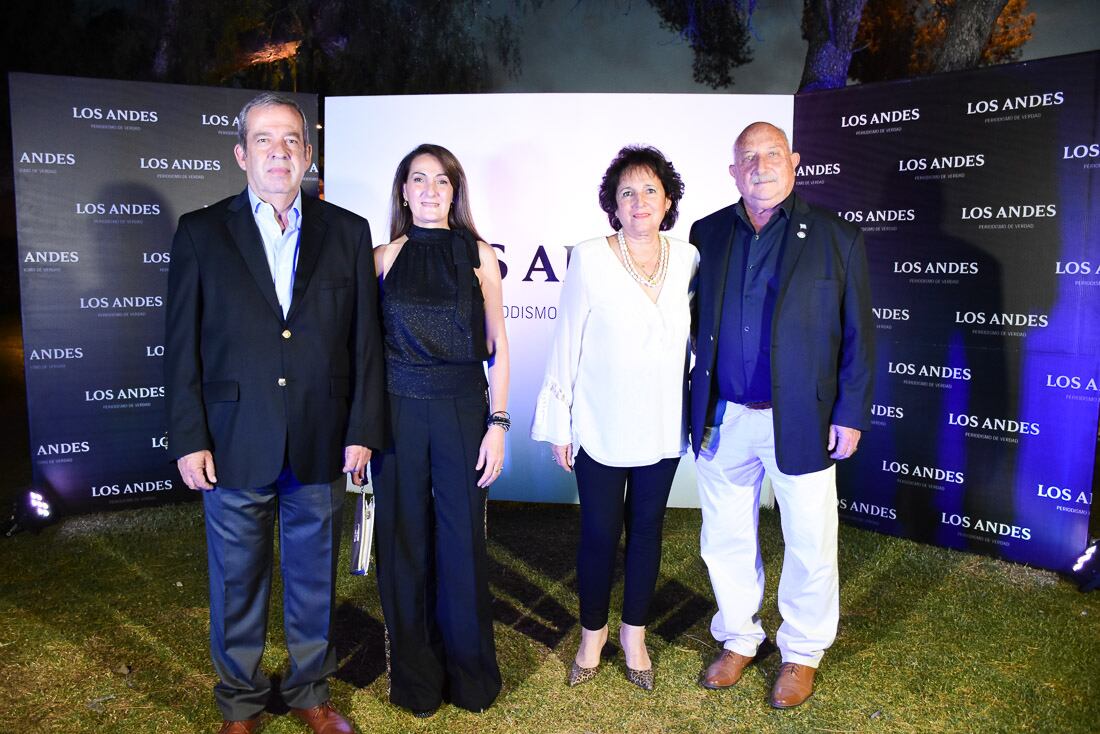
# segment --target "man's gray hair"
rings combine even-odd
[[[291,97],[275,92],[262,92],[247,102],[242,108],[238,117],[238,142],[242,149],[247,149],[247,115],[253,108],[271,106],[289,106],[296,110],[302,118],[303,138],[304,147],[310,145],[310,135],[308,122],[304,111],[298,103]]]

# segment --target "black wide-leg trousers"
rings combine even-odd
[[[476,463],[488,413],[484,394],[454,399],[420,399],[389,395],[389,413],[392,447],[372,459],[376,512],[375,536],[378,582],[387,632],[391,703],[413,710],[432,710],[445,700],[468,710],[481,711],[493,703],[502,686],[496,657],[487,569],[485,518],[487,491],[477,487]]]

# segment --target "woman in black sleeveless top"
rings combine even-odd
[[[502,307],[501,275],[494,250],[477,235],[469,208],[465,174],[454,155],[440,146],[423,144],[404,157],[395,174],[391,205],[391,243],[375,249],[376,268],[380,276],[387,380],[389,446],[372,460],[376,505],[376,545],[378,580],[387,634],[391,702],[429,717],[445,699],[463,708],[478,712],[490,706],[502,688],[492,631],[485,531],[485,504],[489,486],[501,473],[507,428],[508,350]],[[482,363],[488,360],[488,381]]]

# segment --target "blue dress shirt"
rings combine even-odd
[[[771,329],[778,288],[778,276],[786,230],[793,202],[793,193],[779,205],[779,209],[758,234],[745,211],[743,199],[736,207],[736,220],[726,277],[719,334],[716,366],[719,395],[726,401],[740,403],[771,401]],[[736,297],[740,293],[740,320],[737,319]],[[730,285],[740,282],[742,286],[740,290]]]
[[[248,193],[254,218],[259,230],[278,299],[285,319],[290,309],[293,290],[293,281],[297,262],[301,219],[301,190],[297,194],[287,215],[288,223],[284,231],[276,217],[274,206],[260,199],[249,186]]]

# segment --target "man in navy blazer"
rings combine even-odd
[[[203,491],[210,581],[211,654],[220,679],[214,693],[223,715],[222,734],[246,734],[258,728],[272,684],[261,669],[271,584],[273,533],[278,518],[285,633],[290,662],[280,693],[292,712],[315,732],[352,732],[351,725],[331,706],[327,678],[336,669],[332,630],[345,471],[361,484],[370,453],[384,444],[381,404],[384,386],[377,308],[377,289],[369,224],[361,217],[302,193],[300,185],[312,157],[305,114],[291,98],[265,92],[246,104],[239,118],[239,141],[234,153],[249,185],[241,194],[182,216],[173,242],[168,290],[165,358],[169,449],[188,488]]]
[[[735,684],[766,637],[758,616],[765,578],[757,538],[759,493],[765,474],[771,481],[780,506],[785,550],[778,604],[784,621],[776,637],[783,661],[769,700],[777,709],[798,706],[812,694],[814,675],[823,655],[835,637],[839,615],[839,579],[837,569],[837,503],[834,462],[852,456],[870,419],[873,370],[873,328],[865,248],[860,230],[793,193],[798,154],[791,152],[785,133],[767,122],[750,124],[737,138],[730,172],[742,196],[741,200],[694,223],[689,238],[701,253],[696,300],[696,360],[691,377],[690,423],[703,515],[701,547],[719,606],[710,629],[724,649],[702,675],[702,686],[721,689]]]

